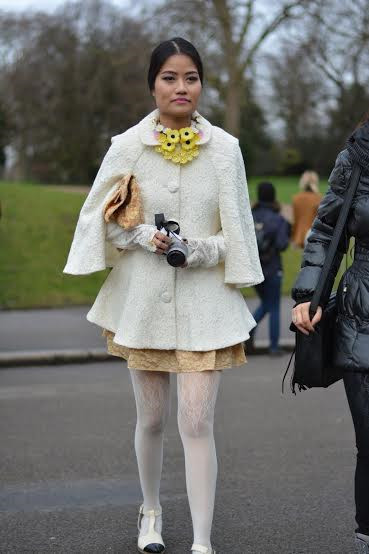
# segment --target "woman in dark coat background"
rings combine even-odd
[[[339,267],[350,237],[355,237],[355,251],[354,262],[344,275],[339,285],[337,297],[338,317],[336,325],[335,350],[335,364],[344,370],[344,384],[355,428],[357,451],[357,461],[355,477],[356,528],[356,544],[358,553],[369,554],[369,114],[348,140],[347,148],[338,155],[335,166],[329,180],[330,188],[321,203],[304,252],[302,266],[291,295],[298,304],[292,311],[293,322],[303,332],[308,334],[319,320],[329,297]],[[347,224],[347,235],[343,236],[335,258],[335,262],[325,294],[317,313],[311,321],[309,315],[310,300],[317,284],[349,182],[355,160],[361,165],[362,171],[360,181],[350,211]]]

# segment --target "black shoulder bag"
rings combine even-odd
[[[330,297],[328,302],[323,311],[321,320],[315,327],[315,332],[310,332],[308,336],[298,330],[293,323],[289,329],[295,333],[295,349],[292,355],[283,379],[282,388],[283,392],[285,378],[288,372],[294,355],[295,355],[294,371],[291,380],[291,387],[293,394],[297,385],[299,391],[314,387],[327,387],[334,383],[342,378],[342,370],[336,368],[333,363],[334,333],[337,315],[336,298],[336,291]],[[349,185],[334,231],[318,284],[311,301],[310,312],[311,319],[314,316],[320,304],[320,300],[327,283],[327,279],[332,267],[339,242],[345,227],[348,215],[361,175],[361,167],[355,162],[352,172]]]

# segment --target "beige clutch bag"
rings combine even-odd
[[[131,229],[144,222],[143,207],[138,183],[133,175],[128,175],[121,178],[117,183],[117,188],[112,196],[105,205],[104,212],[104,218],[105,222],[114,221],[122,227],[127,230]]]

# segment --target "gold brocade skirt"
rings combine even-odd
[[[105,329],[104,328],[103,333],[107,340],[107,350],[109,354],[126,359],[129,369],[170,372],[174,373],[219,370],[240,366],[247,362],[244,350],[243,343],[241,343],[225,348],[202,352],[198,351],[169,350],[147,349],[136,349],[122,346],[114,342],[114,333]]]

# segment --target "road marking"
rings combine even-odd
[[[110,479],[101,480],[89,479],[70,481],[50,481],[43,483],[20,484],[3,487],[0,491],[0,513],[35,512],[43,511],[50,512],[68,509],[81,509],[85,510],[115,506],[138,505],[142,500],[142,496],[138,479],[131,478],[126,480]],[[163,500],[186,498],[186,493],[174,494],[164,494],[160,495]]]

